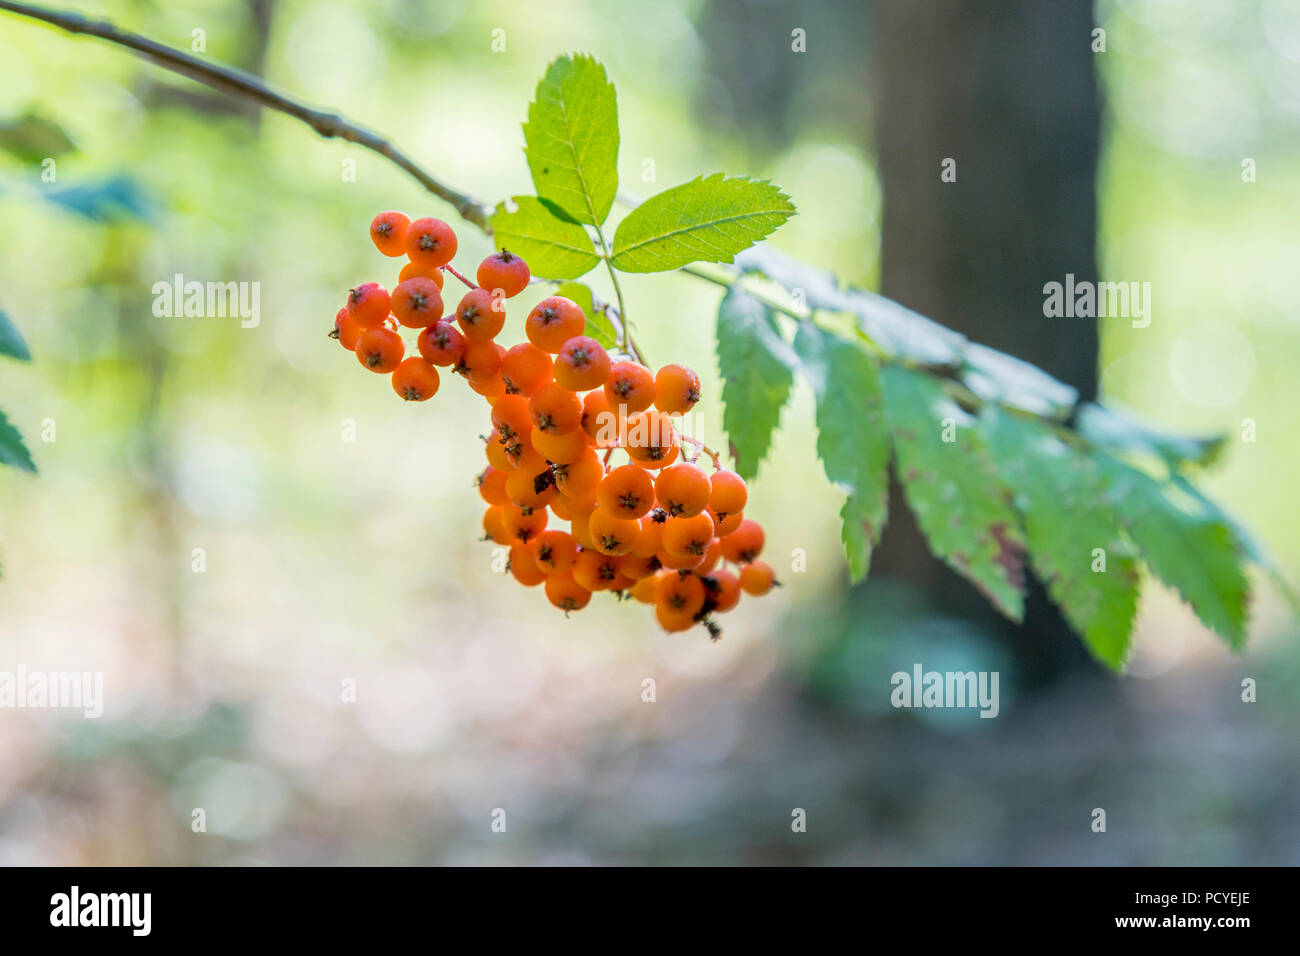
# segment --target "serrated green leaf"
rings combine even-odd
[[[723,382],[724,424],[737,473],[747,480],[752,480],[768,450],[793,381],[793,372],[798,359],[782,337],[770,309],[737,285],[731,287],[721,301],[716,322],[717,357]]]
[[[868,572],[871,553],[881,534],[887,515],[889,443],[879,374],[873,359],[856,344],[822,330],[809,321],[800,324],[794,345],[802,371],[815,393],[818,432],[817,449],[828,478],[849,493],[841,512],[842,536],[852,580],[857,581]]]
[[[608,215],[617,191],[617,156],[619,144],[616,93],[601,64],[589,55],[561,56],[551,63],[539,84],[524,127],[527,159],[538,197],[553,204],[578,223],[600,226]]]
[[[506,203],[499,204],[491,222],[497,245],[506,247],[526,260],[532,275],[550,279],[573,279],[585,274],[600,261],[590,237],[582,226],[559,218],[545,204],[533,197],[517,196],[512,200],[517,208],[513,212],[507,211]]]
[[[886,415],[894,445],[896,473],[905,490],[907,501],[933,553],[977,586],[1004,615],[1017,622],[1023,618],[1025,542],[1007,490],[998,473],[979,423],[947,395],[937,378],[889,364],[882,370]]]
[[[741,177],[726,178],[720,173],[690,181],[654,196],[632,211],[620,224],[614,238],[613,266],[627,272],[651,272],[675,269],[696,261],[731,263],[735,255],[765,238],[795,213],[795,206],[785,194],[769,182]]]
[[[0,465],[7,465],[31,472],[37,472],[35,464],[19,432],[10,422],[4,412],[0,411]]]
[[[1226,443],[1226,436],[1193,437],[1163,433],[1140,423],[1111,403],[1106,407],[1086,402],[1077,411],[1076,426],[1079,433],[1091,442],[1117,451],[1147,455],[1164,460],[1171,465],[1188,462],[1204,466],[1212,464],[1221,453]]]
[[[1152,572],[1189,604],[1204,624],[1226,639],[1234,649],[1244,648],[1250,584],[1242,568],[1242,542],[1229,523],[1196,498],[1187,495],[1172,484],[1163,484],[1144,473],[1105,455],[1100,457],[1102,467],[1113,488],[1112,500],[1120,521],[1141,552],[1142,558]]]
[[[585,333],[596,340],[607,349],[617,348],[618,342],[617,332],[604,309],[596,309],[592,290],[584,284],[575,282],[566,282],[557,287],[556,294],[568,298],[578,304],[585,314],[587,323]]]
[[[0,308],[0,355],[4,355],[23,361],[30,361],[30,352],[20,332],[4,311]]]
[[[1119,669],[1128,655],[1137,603],[1139,577],[1137,563],[1122,535],[1117,517],[1109,502],[1103,473],[1094,458],[1069,446],[1044,425],[989,408],[984,412],[1002,476],[1014,489],[1014,503],[1024,520],[1032,569],[1094,656],[1113,669]]]
[[[57,157],[75,148],[73,140],[60,125],[48,119],[32,114],[26,115],[0,124],[0,148],[26,163],[41,163],[44,159]]]

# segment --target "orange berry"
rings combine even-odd
[[[379,251],[386,256],[397,257],[404,254],[406,237],[410,224],[410,219],[406,214],[396,211],[386,211],[375,216],[370,225],[370,235]]]
[[[605,350],[595,339],[582,335],[569,338],[559,350],[553,368],[553,373],[556,383],[575,392],[598,388],[608,379],[611,362]]]
[[[639,578],[630,590],[631,596],[640,603],[653,605],[656,601],[658,582],[654,574]]]
[[[532,587],[542,583],[547,578],[547,574],[536,564],[528,547],[522,543],[516,543],[510,546],[508,562],[508,567],[513,577],[521,584],[527,587]]]
[[[634,549],[641,525],[636,520],[620,518],[598,505],[588,518],[588,533],[596,549],[605,555],[622,555],[630,553]]]
[[[573,579],[581,586],[590,591],[609,590],[619,577],[621,557],[603,554],[596,550],[584,548],[578,552],[571,571]]]
[[[578,429],[556,435],[533,427],[530,433],[530,441],[533,447],[548,461],[558,464],[567,464],[577,462],[585,452],[591,450],[585,434]]]
[[[764,531],[757,521],[744,519],[736,529],[721,539],[722,552],[728,561],[735,563],[750,563],[761,553],[765,539]]]
[[[530,311],[525,321],[526,336],[533,345],[549,353],[558,353],[568,339],[583,335],[586,323],[585,314],[578,304],[563,296],[553,296],[542,300]]]
[[[427,267],[436,267],[446,265],[455,255],[457,248],[457,239],[455,233],[447,223],[437,219],[426,217],[411,222],[406,235],[405,250],[411,261]]]
[[[741,592],[740,579],[734,574],[726,570],[712,571],[704,580],[708,594],[708,600],[714,611],[725,612],[734,608],[739,601]]]
[[[771,590],[775,582],[773,569],[766,562],[755,561],[746,565],[741,569],[739,578],[740,586],[746,593],[757,596],[761,596]]]
[[[390,305],[393,315],[401,325],[411,328],[424,328],[434,325],[442,316],[444,306],[440,290],[432,280],[424,277],[415,277],[400,283],[392,292]]]
[[[681,571],[694,569],[703,564],[704,554],[679,556],[671,554],[661,547],[656,557],[664,568]]]
[[[666,575],[659,580],[657,592],[657,603],[664,605],[675,612],[692,618],[703,609],[706,597],[704,582],[697,575],[687,572]]]
[[[684,366],[673,364],[661,368],[655,378],[655,392],[654,403],[659,410],[671,415],[683,414],[693,408],[700,398],[700,381],[698,375],[692,370]]]
[[[648,513],[654,502],[654,486],[649,474],[636,464],[627,464],[614,469],[602,479],[596,493],[598,506],[614,517],[625,519],[637,519]]]
[[[618,440],[620,419],[612,409],[604,389],[587,392],[582,401],[583,408],[581,420],[581,427],[588,436],[601,447],[606,447]],[[604,440],[602,445],[597,439]]]
[[[575,513],[571,505],[563,495],[558,493],[555,496],[551,501],[548,506],[556,518],[565,521],[570,521],[574,518]]]
[[[475,480],[480,494],[484,501],[491,505],[502,505],[510,501],[504,488],[508,472],[489,465]]]
[[[472,382],[477,381],[482,382],[495,377],[500,381],[498,374],[500,370],[502,358],[495,343],[491,341],[467,341],[464,350],[460,358],[453,367],[453,371],[463,375]],[[504,391],[504,385],[502,381],[500,390]]]
[[[506,394],[504,383],[499,374],[483,379],[467,379],[467,383],[472,390],[492,402],[497,398]]]
[[[590,511],[583,513],[576,512],[570,520],[570,532],[580,547],[593,550],[592,543],[588,529],[588,523]]]
[[[507,298],[515,296],[526,288],[531,278],[528,266],[522,258],[503,249],[498,253],[488,256],[479,266],[477,272],[477,282],[479,286],[492,291],[499,290]]]
[[[528,402],[531,421],[539,430],[555,434],[560,434],[578,429],[582,419],[583,405],[577,395],[555,382],[542,386]]]
[[[593,497],[604,473],[599,458],[594,450],[588,449],[575,462],[556,465],[554,472],[558,490],[571,502],[581,501]]]
[[[662,540],[662,548],[674,557],[704,556],[707,552],[714,535],[714,521],[706,512],[689,517],[669,518],[665,525]]]
[[[722,559],[722,549],[721,540],[715,536],[711,541],[700,564],[694,568],[697,574],[704,575],[712,571]]]
[[[557,530],[546,530],[539,534],[529,545],[530,552],[537,566],[547,574],[562,574],[571,570],[577,555],[577,544],[571,534]]]
[[[369,328],[359,337],[355,351],[356,355],[363,366],[377,373],[389,373],[397,368],[403,357],[405,348],[401,338],[397,333],[387,328]]]
[[[640,521],[640,530],[637,543],[632,552],[634,556],[641,558],[650,558],[655,557],[661,549],[662,535],[666,520],[666,514],[659,508],[642,517]]]
[[[694,464],[682,462],[663,469],[656,478],[654,483],[655,493],[660,505],[673,517],[689,517],[701,513],[708,504],[711,492],[711,486],[708,476]]]
[[[472,341],[486,341],[494,338],[503,328],[506,316],[503,304],[498,303],[490,291],[482,288],[469,290],[462,298],[456,309],[456,318],[465,337]]]
[[[721,519],[730,514],[742,511],[747,502],[747,488],[743,479],[734,472],[721,470],[714,473],[710,479],[711,489],[707,507],[713,512],[716,519]]]
[[[609,377],[604,386],[604,390],[611,407],[623,407],[626,413],[639,412],[649,407],[653,403],[656,387],[654,377],[646,367],[634,361],[620,361],[611,366]]]
[[[527,437],[532,429],[532,423],[529,413],[529,401],[520,395],[502,395],[492,407],[491,420],[501,436],[506,439]]]
[[[555,491],[548,467],[540,458],[530,457],[508,474],[506,482],[506,492],[510,501],[519,506],[544,509],[555,496]]]
[[[408,261],[399,272],[398,281],[400,283],[414,277],[423,277],[432,280],[442,291],[445,281],[445,274],[441,268]]]
[[[652,470],[668,466],[678,457],[679,437],[668,416],[661,411],[647,410],[628,417],[626,427],[626,450],[631,458]]]
[[[412,356],[403,360],[393,373],[391,381],[395,392],[403,399],[409,401],[426,401],[438,391],[440,381],[437,369],[423,357]]]
[[[736,531],[744,520],[744,511],[731,513],[722,518],[710,508],[707,512],[715,521],[715,536],[724,537]]]
[[[547,577],[544,587],[547,598],[556,607],[567,613],[585,608],[590,600],[592,592],[581,586],[570,574],[556,574]]]
[[[452,366],[459,362],[466,350],[466,342],[459,330],[446,319],[443,319],[423,329],[417,339],[417,346],[421,355],[435,366]]]
[[[514,470],[515,460],[507,453],[505,443],[494,429],[487,438],[486,454],[491,468],[501,472],[509,472]]]
[[[549,354],[526,342],[515,345],[507,351],[502,363],[501,373],[508,392],[532,396],[552,379],[552,361]]]
[[[499,506],[492,506],[485,511],[482,523],[483,528],[488,538],[496,543],[506,545],[510,544],[512,539],[505,526],[504,519],[504,508]]]
[[[655,603],[655,614],[658,622],[667,632],[680,632],[690,629],[695,623],[693,615],[688,615],[673,609],[669,606],[661,603]]]
[[[365,329],[350,313],[346,307],[339,310],[336,314],[334,328],[331,336],[339,340],[343,347],[354,351],[358,340]]]
[[[502,506],[504,530],[510,539],[521,541],[525,543],[545,529],[547,522],[547,512],[544,507],[534,508],[525,508],[512,503]]]
[[[629,554],[624,557],[619,572],[631,580],[636,581],[651,575],[660,570],[661,566],[660,562],[653,556],[644,558]]]
[[[350,315],[363,327],[374,328],[382,326],[390,313],[390,296],[383,286],[373,281],[359,285],[349,291],[347,306]]]

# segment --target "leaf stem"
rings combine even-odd
[[[615,268],[613,267],[611,253],[601,228],[598,224],[595,229],[601,248],[602,256],[611,280],[617,302],[617,311],[620,328],[620,347],[626,354],[633,354],[633,347],[630,341],[630,329],[623,297]],[[645,363],[638,349],[635,354],[639,362]]]

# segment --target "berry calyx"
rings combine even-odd
[[[531,276],[526,262],[520,257],[502,248],[501,251],[485,258],[478,268],[476,275],[477,282],[480,287],[493,291],[499,290],[504,297],[511,298],[523,291],[529,283]]]
[[[392,384],[395,392],[406,401],[425,401],[433,397],[438,390],[440,381],[438,372],[432,363],[420,356],[411,356],[401,361],[392,375]]]
[[[370,234],[375,245],[382,254],[391,257],[398,257],[404,254],[407,234],[410,224],[410,219],[406,214],[396,211],[386,211],[375,216],[370,225]]]
[[[446,222],[429,217],[425,217],[411,222],[406,234],[405,243],[405,251],[411,261],[425,266],[440,267],[450,262],[457,250],[457,239],[453,230]]]
[[[358,340],[355,352],[362,365],[375,373],[389,373],[395,370],[403,358],[405,347],[399,335],[390,329],[381,327],[367,329]]]

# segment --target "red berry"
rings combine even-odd
[[[442,266],[451,261],[457,251],[457,238],[451,227],[445,222],[432,218],[422,218],[411,222],[407,232],[405,250],[411,261],[427,266]]]
[[[410,224],[410,219],[406,214],[396,211],[387,211],[379,214],[373,219],[370,228],[370,235],[379,251],[388,257],[397,257],[404,254],[407,234]]]
[[[515,296],[526,288],[531,278],[529,268],[523,259],[503,249],[498,253],[488,256],[479,266],[477,272],[477,281],[479,286],[492,291],[499,290],[507,298]]]
[[[347,304],[348,312],[361,326],[368,328],[380,327],[388,317],[390,310],[390,296],[383,286],[375,282],[362,283],[350,291]]]

